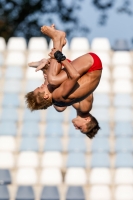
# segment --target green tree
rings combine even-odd
[[[101,12],[101,14],[99,18],[99,22],[101,25],[105,25],[107,23],[108,15],[108,10],[113,8],[117,0],[92,0],[93,5]],[[133,7],[131,10],[131,0],[125,0],[121,1],[121,3],[120,8],[119,6],[116,10],[116,11],[119,15],[120,14],[124,13],[129,15],[133,15]]]
[[[78,0],[69,2],[71,3],[66,2],[63,0],[1,0],[0,3],[0,36],[4,37],[7,41],[9,37],[16,36],[22,36],[28,39],[31,37],[36,36],[42,36],[42,33],[40,31],[40,27],[44,24],[50,25],[51,24],[58,20],[59,20],[60,24],[64,24],[64,31],[66,31],[68,37],[70,37],[72,31],[71,30],[72,28],[77,30],[80,31],[88,33],[89,29],[86,27],[82,26],[79,22],[78,18],[75,14],[75,10],[76,11],[81,9],[80,2],[85,0]],[[60,25],[55,24],[58,25],[55,27],[59,28]]]
[[[70,39],[75,35],[79,33],[85,36],[89,33],[90,30],[86,24],[85,26],[78,17],[78,13],[80,12],[81,7],[84,0],[0,0],[0,36],[4,37],[7,41],[9,37],[16,36],[24,36],[27,40],[31,37],[36,36],[42,36],[42,33],[40,31],[40,27],[44,24],[51,25],[49,24],[56,23],[56,28],[64,30],[67,34],[67,38]],[[107,23],[108,15],[108,10],[113,8],[117,0],[87,0],[92,2],[95,7],[100,11],[99,22],[101,25],[105,25]],[[121,7],[117,8],[116,12],[121,13],[125,13],[129,15],[133,15],[133,12],[130,5],[132,0],[121,0]]]

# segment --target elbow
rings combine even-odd
[[[52,86],[56,86],[57,85],[55,80],[53,76],[48,76],[48,83]]]
[[[76,73],[75,73],[73,78],[76,80],[78,80],[80,78],[80,74],[78,72]]]

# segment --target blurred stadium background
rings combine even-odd
[[[36,73],[34,69],[26,67],[28,62],[39,60],[47,56],[52,46],[52,42],[47,43],[46,37],[31,37],[29,38],[12,36],[8,38],[0,37],[0,129],[0,200],[133,200],[133,126],[132,128],[133,117],[133,52],[125,38],[123,39],[116,38],[116,43],[112,46],[108,37],[94,37],[91,41],[86,37],[82,35],[79,37],[73,37],[68,42],[63,51],[67,58],[73,59],[87,52],[92,51],[99,55],[103,63],[103,71],[102,78],[98,87],[94,93],[94,104],[91,112],[99,121],[101,129],[95,138],[91,140],[73,128],[71,120],[76,114],[75,110],[70,106],[65,112],[61,113],[56,112],[52,107],[43,111],[36,111],[31,113],[26,107],[24,97],[26,93],[32,90],[43,82],[43,77],[41,72]]]

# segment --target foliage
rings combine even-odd
[[[101,25],[105,25],[107,21],[108,16],[107,11],[112,8],[115,4],[117,0],[92,0],[93,5],[99,10],[101,11],[101,16],[99,18],[99,22]],[[133,15],[133,10],[131,10],[130,3],[131,5],[131,0],[124,0],[122,1],[121,2],[121,6],[118,8],[117,8],[116,12],[121,13],[125,13],[129,15]]]
[[[80,12],[81,6],[84,0],[28,0],[0,0],[0,36],[4,37],[7,41],[9,37],[16,36],[24,36],[27,40],[31,37],[36,36],[42,36],[42,33],[40,31],[40,27],[44,24],[51,25],[49,24],[56,23],[56,28],[64,30],[67,34],[67,38],[71,39],[75,33],[77,34],[82,32],[82,35],[85,35],[89,33],[89,28],[83,24],[78,17],[78,13]],[[117,0],[88,0],[92,2],[96,9],[100,10],[99,22],[101,25],[105,25],[107,21],[108,17],[108,10],[114,7]],[[120,7],[115,10],[119,13],[125,13],[131,15],[133,14],[130,4],[132,0],[123,0]]]
[[[88,32],[89,30],[88,28],[81,25],[80,24],[78,19],[74,11],[79,10],[80,10],[80,2],[84,0],[80,0],[72,1],[68,4],[63,0],[1,0],[0,3],[0,35],[6,39],[7,41],[9,37],[14,36],[22,36],[28,39],[31,37],[36,36],[42,36],[42,33],[40,32],[40,28],[43,24],[49,25],[53,23],[58,19],[59,19],[60,24],[64,24],[65,30],[63,31],[66,31],[68,37],[70,36],[72,31],[71,30],[72,28],[80,31],[81,30],[84,32]],[[57,28],[59,28],[59,25],[57,25]]]

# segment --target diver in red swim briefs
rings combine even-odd
[[[72,105],[76,108],[77,112],[77,117],[81,123],[81,117],[86,122],[92,121],[91,115],[88,113],[91,109],[93,100],[92,94],[98,85],[101,77],[102,69],[102,65],[101,61],[97,55],[93,53],[88,53],[84,55],[79,57],[71,62],[69,62],[61,52],[63,47],[65,43],[65,33],[61,31],[56,30],[52,27],[44,26],[42,28],[42,32],[47,35],[53,39],[54,47],[51,51],[49,55],[51,59],[50,64],[47,71],[47,80],[42,86],[37,88],[31,92],[26,95],[26,100],[28,107],[32,110],[45,109],[53,104],[57,111],[63,111],[68,106]],[[73,121],[73,123],[76,128],[81,130],[81,132],[85,133],[90,132],[86,128],[77,124],[77,120]],[[32,63],[30,65],[36,65],[38,63]],[[40,61],[38,64],[42,64]],[[63,64],[64,68],[61,68]],[[83,126],[84,121],[82,121]],[[47,60],[45,63],[46,64]]]

